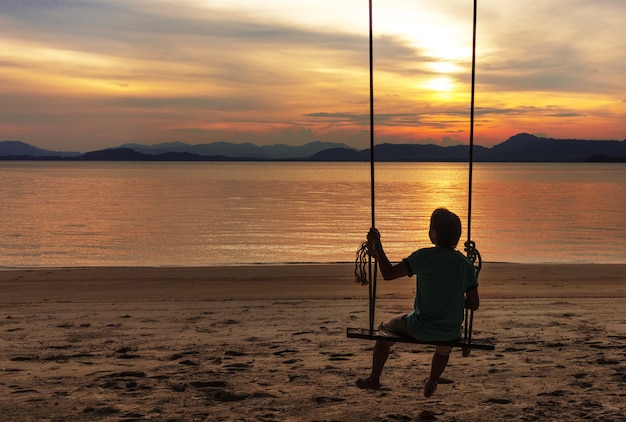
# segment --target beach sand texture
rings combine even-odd
[[[486,263],[480,276],[481,307],[476,314],[474,338],[496,341],[496,351],[475,351],[466,359],[455,349],[435,395],[425,400],[421,386],[429,370],[432,346],[396,344],[381,379],[381,391],[362,391],[355,387],[355,380],[369,373],[373,342],[346,338],[346,328],[368,326],[368,289],[353,282],[353,268],[350,264],[180,268],[111,268],[12,270],[0,271],[1,304],[0,325],[0,419],[8,421],[236,421],[412,421],[428,414],[440,421],[613,421],[626,420],[626,265],[531,265]],[[413,279],[384,282],[379,276],[376,322],[411,309],[414,289]]]

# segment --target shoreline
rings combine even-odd
[[[84,301],[159,301],[163,300],[186,301],[198,301],[302,298],[313,299],[361,298],[368,295],[368,288],[354,282],[354,264],[324,264],[262,265],[189,267],[108,267],[9,269],[0,271],[0,288],[3,292],[0,302],[26,302],[71,300]],[[626,297],[626,264],[534,264],[484,263],[479,278],[481,298],[550,297]],[[414,277],[385,282],[379,273],[377,279],[378,297],[412,297],[414,289]]]

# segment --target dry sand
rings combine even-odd
[[[0,324],[0,420],[13,421],[144,421],[285,421],[411,421],[428,411],[439,421],[530,421],[625,420],[626,406],[626,265],[527,265],[486,263],[480,277],[481,307],[475,317],[475,338],[496,341],[496,351],[475,351],[466,359],[456,349],[435,395],[427,400],[422,395],[422,382],[429,370],[432,346],[396,344],[383,374],[381,392],[358,390],[354,380],[369,373],[372,342],[346,338],[346,327],[368,326],[368,289],[353,282],[353,267],[344,264],[197,268],[117,268],[0,270],[1,305]],[[410,309],[415,282],[409,279],[378,283],[377,322]]]

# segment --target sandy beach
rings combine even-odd
[[[0,420],[13,421],[412,421],[428,414],[440,421],[620,421],[626,412],[626,265],[533,265],[485,263],[479,279],[481,304],[474,321],[474,338],[496,342],[496,351],[475,351],[466,359],[455,349],[435,395],[425,400],[421,385],[428,372],[433,346],[397,344],[384,371],[381,391],[362,391],[355,387],[355,380],[369,372],[372,342],[346,338],[346,328],[368,326],[368,288],[355,283],[351,264],[180,268],[79,268],[0,271],[1,304],[0,325]],[[415,282],[408,278],[391,282],[378,281],[376,321],[411,310]]]

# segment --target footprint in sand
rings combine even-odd
[[[351,360],[348,358],[355,356],[354,353],[331,353],[328,359],[330,361],[344,361]]]
[[[287,354],[292,354],[299,353],[300,351],[296,349],[286,349],[278,351],[272,353],[276,356],[282,357]]]
[[[188,384],[192,386],[199,389],[206,388],[224,388],[228,385],[225,381],[219,380],[213,380],[209,381],[193,381]]]
[[[617,365],[621,363],[617,360],[613,359],[600,358],[596,360],[596,364],[601,365]]]
[[[244,352],[242,352],[231,350],[227,350],[224,354],[224,356],[238,357],[241,356],[247,356],[248,354]]]
[[[314,396],[314,401],[319,404],[329,403],[333,403],[342,402],[346,400],[345,398],[337,397],[317,396],[315,398]]]
[[[223,365],[223,369],[234,372],[239,371],[244,371],[250,368],[253,365],[250,363],[229,363],[231,364],[227,364]]]
[[[485,401],[485,403],[490,404],[499,404],[504,405],[512,403],[512,400],[499,398],[490,398]]]

